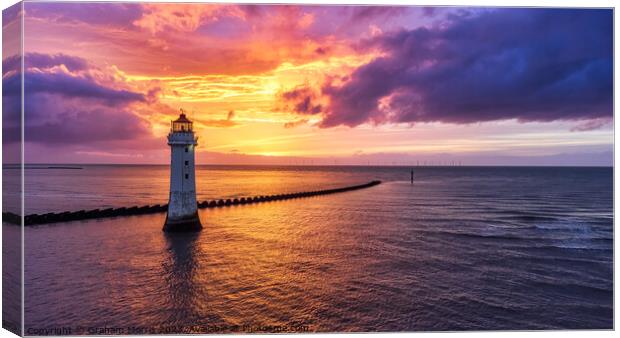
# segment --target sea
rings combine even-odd
[[[51,328],[70,328],[72,334],[241,333],[278,332],[350,332],[613,329],[613,167],[484,167],[462,166],[432,167],[314,166],[197,166],[197,200],[207,200],[325,189],[382,180],[380,185],[356,191],[308,198],[199,210],[203,231],[193,234],[168,234],[161,231],[166,213],[32,226],[25,229],[25,334],[42,334]],[[25,169],[25,214],[168,203],[169,166],[127,165],[76,165],[82,169],[52,168],[42,165]],[[4,224],[5,233],[19,233],[19,227]],[[19,170],[5,170],[5,175],[18,175]]]

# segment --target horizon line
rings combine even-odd
[[[257,166],[272,167],[276,166],[295,167],[408,167],[406,168],[415,167],[552,167],[559,167],[605,168],[614,168],[614,165],[580,165],[578,164],[568,165],[548,164],[550,165],[538,164],[456,164],[452,165],[448,164],[413,164],[409,165],[405,164],[281,164],[265,163],[259,164],[237,163],[217,163],[203,164],[197,163],[196,166]],[[40,166],[44,165],[53,166],[92,166],[96,165],[103,166],[170,166],[170,163],[24,163],[23,166]],[[21,163],[3,163],[2,168],[6,168],[10,166],[21,167]]]

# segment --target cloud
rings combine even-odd
[[[414,123],[421,122],[470,123],[509,119],[525,121],[575,120],[612,117],[612,10],[528,9],[496,9],[451,16],[450,21],[430,28],[425,27],[388,33],[360,42],[357,47],[359,51],[378,50],[385,54],[352,72],[343,85],[327,81],[320,90],[330,103],[321,108],[321,127],[331,127],[340,125],[355,126],[366,123]],[[295,109],[298,114],[317,114],[315,110]]]
[[[115,89],[101,85],[88,78],[59,73],[47,73],[27,72],[24,78],[24,83],[25,91],[30,95],[41,93],[59,94],[69,98],[84,98],[97,100],[111,106],[137,101],[145,101],[145,97],[143,94],[121,89]]]
[[[57,3],[50,2],[46,3],[26,3],[25,7],[28,17],[43,18],[58,23],[84,23],[89,25],[93,25],[129,29],[134,29],[134,21],[139,20],[143,15],[143,11],[142,4],[136,3]]]
[[[387,20],[394,19],[394,17],[405,14],[406,11],[411,8],[400,6],[354,6],[350,8],[352,12],[351,14],[350,21],[355,24],[361,22],[359,21],[365,22],[374,19],[380,19]]]
[[[613,118],[600,118],[596,119],[586,120],[576,125],[575,127],[571,128],[571,131],[575,132],[584,131],[589,131],[599,129],[613,122]]]
[[[26,53],[24,58],[25,68],[31,68],[48,69],[57,66],[63,65],[70,71],[78,71],[85,70],[88,66],[87,61],[82,58],[66,55],[61,53],[52,55],[39,53]],[[11,55],[2,60],[3,73],[5,74],[11,71],[19,71],[21,68],[22,55]]]
[[[37,68],[44,69],[51,68],[55,66],[63,65],[70,71],[79,71],[84,70],[88,67],[88,63],[85,59],[60,53],[51,55],[39,53],[27,53],[24,60],[26,68]]]
[[[16,55],[13,55],[6,57],[2,60],[2,65],[3,75],[7,75],[10,72],[16,72],[20,71],[21,67],[22,57],[21,53]]]
[[[230,110],[227,114],[227,115],[226,119],[210,119],[201,121],[200,120],[201,124],[211,127],[225,128],[232,127],[236,126],[237,124],[238,123],[233,120],[235,116],[235,115],[234,111]]]
[[[76,144],[84,147],[104,141],[114,141],[147,138],[151,135],[148,124],[130,111],[128,106],[124,107],[119,106],[111,107],[86,101],[81,98],[69,101],[61,96],[44,93],[32,94],[26,93],[27,100],[24,109],[24,133],[26,142],[40,143],[45,145],[70,144]],[[7,136],[4,142],[19,142],[21,125],[15,121],[8,121],[13,123],[5,124],[4,131]]]
[[[64,107],[61,112],[56,113],[54,121],[49,121],[39,124],[34,122],[26,123],[25,133],[27,141],[49,144],[95,144],[104,141],[123,141],[146,137],[150,135],[149,125],[129,111],[98,107],[83,111],[76,107],[68,108]],[[42,101],[36,105],[41,105],[46,101]]]
[[[81,72],[87,70],[88,66],[85,60],[75,57],[62,54],[49,55],[37,53],[27,53],[25,57],[24,89],[27,96],[44,93],[61,95],[67,98],[77,98],[92,99],[112,106],[137,101],[146,101],[145,95],[125,89],[117,89],[98,83],[90,72]],[[5,73],[3,80],[3,92],[5,96],[19,96],[21,92],[21,74],[15,73]],[[3,67],[6,63],[9,70],[15,62],[20,62],[18,57],[13,56],[3,60]],[[62,65],[66,69],[51,69]],[[150,91],[147,95],[153,95]]]
[[[19,24],[22,12],[21,9],[22,9],[22,5],[21,3],[17,3],[3,10],[2,11],[2,16],[3,30],[7,28],[7,27],[11,25],[15,25]]]
[[[278,94],[278,99],[283,105],[282,110],[286,110],[305,115],[314,115],[319,113],[322,111],[322,107],[320,103],[317,103],[318,95],[309,85],[301,85],[289,91],[285,91]]]
[[[315,49],[315,53],[316,53],[320,55],[325,55],[327,52],[329,48],[323,47],[318,47]]]
[[[24,102],[24,135],[26,142],[49,145],[62,144],[73,144],[86,148],[95,144],[108,141],[116,142],[125,140],[148,139],[151,135],[149,124],[131,111],[136,104],[148,105],[146,96],[139,92],[123,88],[126,84],[111,80],[106,71],[89,66],[87,62],[80,58],[62,54],[51,55],[34,53],[30,53],[25,55],[24,90],[25,95]],[[20,137],[20,125],[19,120],[21,89],[21,77],[19,73],[9,72],[3,78],[3,109],[9,120],[4,119],[5,142],[18,142]],[[14,57],[3,60],[4,65],[14,63]],[[149,97],[155,95],[157,87],[147,91]]]
[[[351,25],[347,21],[352,12],[351,7],[259,5],[155,3],[143,4],[115,4],[27,3],[26,25],[32,36],[39,36],[36,50],[60,50],[71,48],[94,64],[112,64],[133,74],[143,74],[168,76],[217,74],[236,75],[260,74],[274,70],[284,63],[300,64],[350,52],[344,33]],[[358,24],[364,30],[368,29],[366,24]],[[54,37],[62,36],[62,41],[57,41]]]
[[[308,123],[310,121],[307,119],[298,119],[300,120],[290,121],[292,122],[287,122],[284,124],[284,128],[288,129],[297,127]]]
[[[171,30],[186,32],[193,32],[203,24],[218,20],[221,16],[234,16],[243,17],[245,13],[236,6],[211,4],[160,4],[152,3],[143,5],[144,15],[134,22],[136,26],[146,30],[154,34]]]
[[[4,144],[20,141],[21,139],[21,98],[20,94],[21,83],[19,73],[16,73],[15,75],[7,77],[3,77],[2,96],[2,139]],[[8,72],[9,69],[3,68],[3,72]]]

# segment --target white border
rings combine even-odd
[[[293,4],[318,4],[383,5],[436,6],[470,6],[493,7],[582,7],[591,8],[595,7],[608,8],[615,8],[615,1],[606,0],[591,0],[587,1],[567,0],[497,0],[493,1],[485,0],[454,0],[448,1],[388,0],[383,2],[376,0],[339,0],[335,1],[323,0],[315,0],[311,1],[305,0],[278,0],[273,2],[254,0],[235,1],[231,0],[210,1],[150,0],[142,2],[193,2],[242,3],[270,3]],[[585,334],[590,337],[610,337],[616,333],[612,331],[573,331],[544,331],[530,332],[514,331],[510,332],[502,331],[476,332],[441,333],[424,332],[408,333],[372,333],[367,335],[374,337],[386,337],[394,335],[403,336],[428,337],[439,335],[458,335],[472,337],[546,337],[552,334],[561,334],[565,337],[580,337]],[[618,303],[615,290],[617,277],[616,260],[616,254],[618,250],[618,244],[615,240],[615,212],[620,205],[615,185],[616,172],[618,167],[618,159],[615,155],[615,145],[614,148],[614,326],[618,321],[618,313],[617,309]],[[23,169],[24,153],[24,119],[22,111],[22,177],[21,187],[24,192],[24,173]],[[616,44],[619,34],[618,27],[615,23],[615,12],[614,14],[614,62],[616,53]],[[615,118],[615,98],[618,93],[615,81],[618,77],[618,70],[614,64],[614,116]],[[22,226],[22,283],[24,279],[24,231]],[[17,3],[16,0],[3,1],[1,6],[3,10]],[[24,322],[24,290],[22,286],[22,333]],[[312,334],[317,337],[336,337],[341,334]],[[619,120],[614,118],[614,146],[615,144],[615,132],[620,124]],[[110,0],[104,2],[141,2],[128,0]],[[9,336],[9,332],[5,330],[0,330],[0,336]],[[78,0],[64,0],[59,2],[82,2]],[[22,110],[23,106],[23,70],[22,72]],[[212,337],[229,337],[232,335],[212,335]],[[24,208],[24,194],[22,194],[22,216]],[[284,335],[292,337],[298,337],[298,335]],[[3,124],[0,118],[0,131]],[[0,206],[3,201],[0,193]],[[188,337],[186,336],[167,336],[171,337]],[[0,41],[2,38],[2,33],[0,29]],[[23,39],[21,49],[23,50]],[[2,152],[0,147],[0,157]],[[0,260],[0,268],[2,264]]]

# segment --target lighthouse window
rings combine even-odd
[[[189,177],[189,175],[187,174],[185,174],[185,179],[188,179]]]
[[[186,160],[185,163],[185,165],[188,165],[189,163],[190,162]]]
[[[185,152],[188,152],[188,147],[185,147]]]

